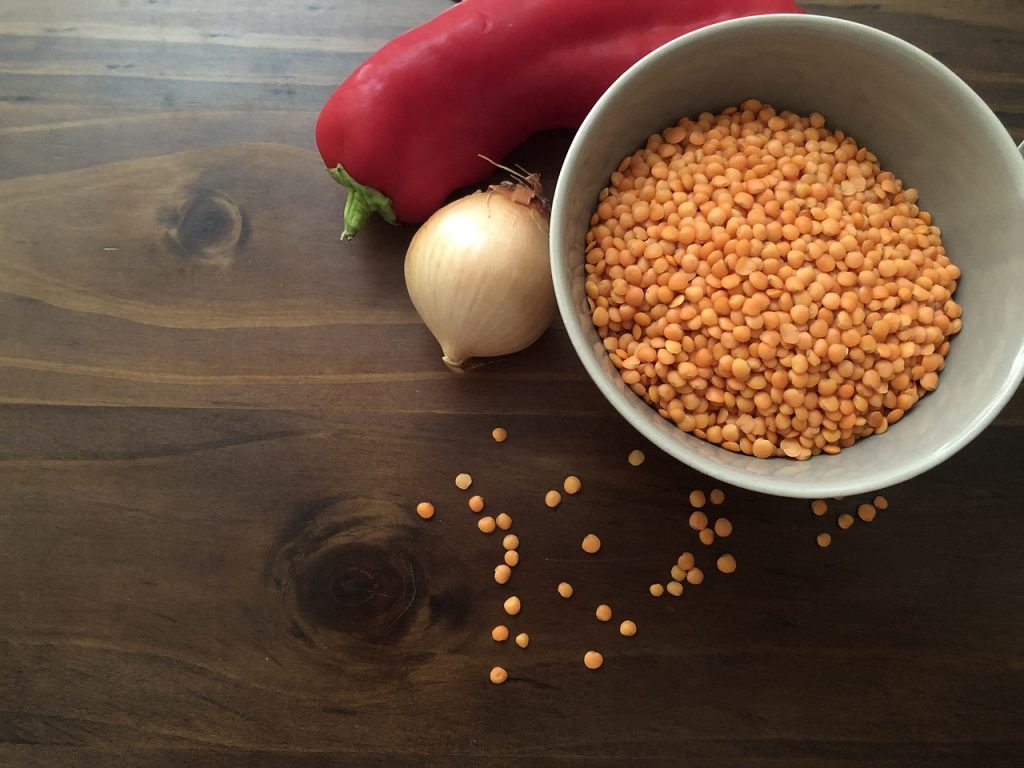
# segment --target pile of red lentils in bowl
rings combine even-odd
[[[764,458],[783,456],[802,460],[823,452],[833,454],[866,436],[883,433],[938,384],[952,336],[961,329],[961,308],[953,298],[960,272],[946,255],[939,229],[917,204],[917,192],[880,167],[877,157],[841,131],[828,129],[821,113],[802,116],[750,100],[719,113],[684,119],[647,139],[646,145],[623,160],[600,195],[587,236],[586,287],[594,324],[624,383],[680,429],[732,451]]]

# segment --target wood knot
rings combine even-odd
[[[358,500],[326,500],[307,510],[285,535],[268,569],[272,584],[285,600],[293,635],[321,648],[345,647],[349,638],[376,645],[394,644],[405,637],[429,604],[420,566],[413,556],[407,528],[389,521],[397,518],[397,511],[379,503],[365,502],[372,506],[359,508]]]
[[[402,618],[412,606],[417,596],[415,571],[411,562],[399,551],[379,545],[354,543],[330,547],[299,563],[294,583],[296,607],[307,622],[343,632],[355,634],[373,642],[392,642],[401,635]]]
[[[209,263],[230,263],[237,248],[245,241],[247,234],[246,218],[241,208],[220,192],[209,190],[199,190],[192,193],[183,203],[174,217],[168,236],[175,249],[181,255]]]

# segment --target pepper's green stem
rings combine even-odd
[[[389,198],[374,188],[359,184],[344,168],[340,163],[334,169],[327,169],[332,178],[348,190],[344,212],[345,227],[340,239],[352,239],[367,219],[375,213],[379,214],[384,220],[393,225],[398,223]]]

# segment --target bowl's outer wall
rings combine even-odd
[[[555,287],[566,328],[588,372],[618,411],[655,444],[696,469],[735,485],[774,494],[808,498],[850,495],[892,485],[930,468],[959,449],[987,425],[1014,392],[1024,370],[1024,321],[1018,314],[1024,283],[1024,160],[993,113],[969,87],[936,60],[907,43],[863,25],[816,16],[763,16],[724,22],[675,40],[643,59],[610,88],[581,127],[569,151],[555,196],[552,224],[552,256]],[[938,390],[926,397],[884,435],[861,441],[837,456],[819,456],[808,461],[760,460],[728,452],[681,432],[626,388],[610,363],[591,324],[583,290],[583,244],[597,196],[620,161],[645,142],[647,136],[671,126],[681,117],[717,111],[751,98],[802,114],[822,112],[830,128],[843,130],[878,156],[882,166],[920,191],[920,207],[931,212],[942,231],[947,252],[963,273],[956,296],[964,308],[963,331],[954,338]]]

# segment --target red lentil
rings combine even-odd
[[[837,453],[862,437],[882,433],[937,384],[950,338],[961,329],[961,308],[952,298],[961,274],[945,253],[939,229],[919,206],[917,192],[880,167],[876,157],[845,134],[826,129],[820,114],[803,117],[749,100],[716,116],[706,113],[664,130],[623,162],[602,194],[587,236],[586,289],[595,325],[625,383],[680,429],[727,449],[763,458],[783,456],[801,460],[819,453]]]

